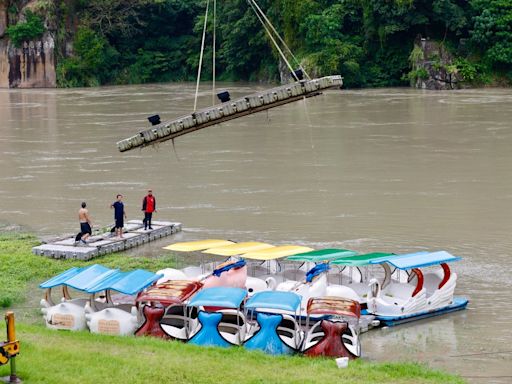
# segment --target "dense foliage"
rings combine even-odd
[[[419,36],[440,41],[456,58],[456,68],[468,81],[493,82],[497,79],[512,79],[512,0],[259,0],[258,4],[267,14],[305,68],[314,75],[341,73],[345,78],[347,87],[406,85],[414,42]],[[73,10],[79,21],[77,30],[74,34],[74,56],[59,60],[59,83],[63,86],[75,86],[114,83],[136,83],[195,79],[197,68],[206,0],[77,0]],[[279,79],[279,56],[256,17],[247,0],[217,0],[217,75],[224,80],[242,80],[273,81]],[[211,57],[213,24],[210,12],[205,57]],[[212,72],[212,59],[205,59],[203,77],[210,80]]]
[[[24,41],[36,39],[42,36],[45,30],[42,19],[37,15],[29,10],[27,10],[25,14],[25,21],[20,22],[14,25],[7,27],[6,32],[15,46],[17,47],[21,47]]]

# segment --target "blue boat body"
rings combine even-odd
[[[228,347],[233,345],[230,343],[221,336],[218,330],[218,325],[222,318],[222,313],[218,312],[210,312],[200,311],[198,315],[198,319],[201,324],[201,328],[189,341],[191,344],[207,346]]]
[[[277,333],[277,328],[282,320],[282,316],[278,314],[271,314],[257,313],[257,321],[261,328],[248,340],[244,344],[245,348],[253,350],[261,350],[268,354],[277,355],[294,353],[293,349],[289,347],[282,341]]]
[[[410,314],[401,316],[376,316],[376,319],[380,321],[381,325],[390,327],[410,322],[432,317],[442,315],[448,313],[457,311],[462,310],[466,308],[468,303],[468,299],[464,297],[454,297],[453,303],[448,306],[429,311],[428,310],[420,312],[414,314]]]

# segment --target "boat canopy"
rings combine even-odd
[[[300,261],[313,262],[318,262],[327,261],[335,259],[342,257],[348,257],[357,255],[357,252],[351,250],[341,249],[323,249],[319,250],[315,250],[290,256],[286,260]]]
[[[136,302],[157,302],[166,306],[174,304],[183,304],[187,299],[198,291],[203,287],[203,283],[197,281],[179,280],[171,280],[157,285],[144,292],[141,296],[137,298]]]
[[[264,261],[277,259],[301,253],[312,251],[314,249],[307,247],[303,246],[289,245],[283,245],[257,251],[246,253],[242,255],[243,258],[259,260]]]
[[[85,291],[90,287],[102,280],[107,278],[113,274],[114,274],[120,271],[117,269],[110,269],[100,265],[97,264],[82,268],[72,268],[62,273],[47,281],[40,284],[40,288],[46,289],[47,288],[51,288],[62,285],[68,286],[78,290]]]
[[[307,305],[307,315],[335,315],[339,316],[360,318],[361,312],[360,305],[357,301],[343,298],[326,296],[321,298],[310,298]]]
[[[399,269],[405,270],[424,267],[461,260],[461,258],[452,255],[445,251],[439,251],[437,252],[423,252],[400,255],[388,258],[382,258],[382,260],[377,260],[371,261],[372,264],[386,262]]]
[[[110,269],[100,265],[96,264],[91,266],[82,268],[72,268],[39,285],[41,288],[45,289],[63,285],[91,294],[106,290],[114,290],[121,293],[129,295],[133,295],[144,289],[162,276],[162,275],[143,270],[136,270],[128,272],[122,272],[117,269]]]
[[[160,274],[157,274],[140,269],[128,272],[122,272],[118,271],[114,274],[108,276],[87,289],[87,293],[95,293],[107,290],[113,290],[128,295],[134,295],[147,287],[164,275]]]
[[[196,293],[191,299],[189,303],[190,306],[205,306],[235,309],[239,308],[247,293],[246,289],[230,287],[214,287],[210,288],[205,288]]]
[[[228,240],[210,239],[202,240],[186,242],[182,242],[176,243],[163,247],[163,249],[175,251],[186,252],[200,251],[205,250],[210,248],[221,247],[229,245],[236,244],[233,242]]]
[[[295,313],[299,307],[301,302],[301,296],[298,295],[292,292],[280,291],[262,291],[253,295],[245,304],[245,308],[250,309],[277,309]]]
[[[259,242],[241,242],[233,244],[219,247],[210,248],[202,252],[204,253],[222,256],[234,256],[250,252],[271,248],[275,247],[270,244]]]
[[[378,264],[397,256],[392,253],[383,253],[377,252],[375,253],[371,253],[346,257],[344,257],[331,261],[331,264],[336,265],[342,265],[355,267],[364,266],[371,264]],[[384,261],[378,261],[382,259]],[[375,261],[374,263],[371,261]]]

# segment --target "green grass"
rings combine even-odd
[[[22,341],[21,354],[17,359],[18,375],[27,383],[96,383],[100,382],[117,383],[229,383],[378,383],[464,383],[461,379],[429,369],[419,364],[393,363],[374,364],[361,360],[350,363],[347,369],[338,369],[333,359],[282,356],[278,357],[247,351],[241,348],[224,349],[218,348],[208,348],[148,338],[102,336],[81,332],[76,333],[52,331],[39,326],[21,325],[18,329],[18,338]],[[0,367],[0,376],[8,375],[8,367]]]
[[[174,264],[174,257],[170,254],[154,258],[140,257],[129,257],[121,253],[103,256],[87,262],[76,260],[56,260],[32,254],[30,249],[40,243],[35,236],[28,234],[11,232],[0,234],[0,274],[1,278],[0,291],[0,308],[18,304],[24,301],[28,292],[28,287],[47,279],[74,266],[84,266],[98,263],[113,268],[119,268],[123,270],[129,270],[140,268],[155,271],[163,268],[170,267]]]
[[[149,338],[119,337],[96,335],[85,332],[60,332],[47,329],[42,325],[30,325],[25,323],[41,319],[37,308],[30,309],[32,315],[20,322],[22,311],[18,308],[17,338],[21,341],[21,353],[17,360],[18,374],[25,383],[124,383],[216,383],[220,384],[237,383],[395,383],[411,384],[424,383],[464,383],[462,379],[445,373],[434,371],[423,365],[412,363],[373,363],[362,360],[351,362],[347,369],[338,369],[333,359],[313,359],[300,356],[271,356],[238,348],[229,349],[207,348]],[[89,262],[49,259],[31,254],[31,247],[39,242],[32,234],[8,233],[0,235],[0,306],[7,307],[22,303],[31,295],[30,303],[42,296],[42,291],[36,288],[39,283],[73,266],[81,266],[97,263],[126,270],[137,268],[156,270],[173,264],[173,255],[154,258],[130,257],[120,254],[101,257]],[[9,366],[1,366],[0,377],[9,375]],[[0,321],[0,342],[5,331]]]

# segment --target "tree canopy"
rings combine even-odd
[[[460,70],[472,75],[472,80],[488,78],[490,73],[512,81],[512,0],[258,0],[259,4],[305,68],[314,75],[342,74],[347,87],[390,86],[406,84],[405,76],[410,69],[409,57],[418,36],[441,41],[458,59]],[[196,77],[206,0],[77,0],[75,8],[78,27],[74,34],[74,56],[60,58],[58,72],[60,85],[66,86],[192,80]],[[279,79],[279,56],[259,22],[247,0],[217,0],[217,58],[216,73],[221,80],[243,80],[274,81]],[[212,55],[212,18],[209,16],[205,55]],[[212,69],[211,60],[205,60],[204,79],[211,79]],[[62,20],[67,16],[61,9]]]

